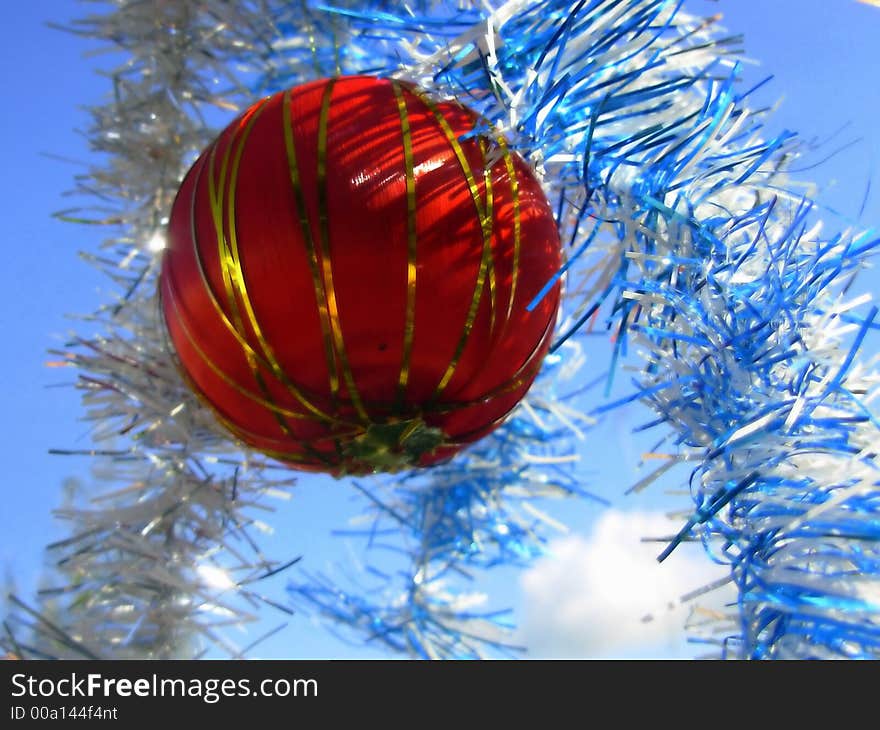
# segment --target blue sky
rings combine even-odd
[[[41,569],[43,545],[63,533],[51,519],[50,510],[59,504],[63,479],[74,476],[89,480],[89,460],[48,455],[48,448],[82,448],[88,445],[88,424],[82,423],[78,394],[70,387],[71,373],[45,368],[48,348],[59,345],[76,324],[68,315],[92,310],[109,297],[108,284],[76,256],[80,249],[95,249],[102,231],[53,220],[51,213],[69,206],[63,192],[72,187],[72,177],[90,160],[86,142],[78,131],[89,124],[83,106],[100,103],[109,82],[94,73],[103,58],[83,58],[88,42],[46,27],[46,21],[62,23],[95,7],[72,0],[31,0],[7,8],[5,41],[0,48],[5,113],[0,118],[5,157],[1,199],[6,227],[5,292],[0,318],[4,337],[2,367],[4,415],[0,423],[0,442],[5,453],[0,560],[24,596],[31,596]],[[819,201],[855,223],[870,179],[877,174],[880,149],[877,40],[880,36],[880,10],[851,0],[686,0],[685,8],[696,14],[724,13],[723,25],[733,32],[744,33],[747,56],[761,63],[747,68],[746,77],[755,80],[772,73],[775,79],[759,100],[771,103],[782,98],[772,129],[791,128],[808,140],[827,141],[808,158],[815,164],[848,141],[854,144],[801,176],[824,186]],[[328,534],[359,510],[347,485],[323,478],[306,478],[274,519],[277,535],[267,542],[266,551],[281,558],[303,553],[310,568],[319,570],[334,560],[348,561],[350,546]],[[636,410],[614,415],[589,438],[588,453],[616,455],[614,462],[597,457],[583,467],[589,487],[614,503],[615,511],[656,511],[673,504],[658,491],[637,499],[622,495],[637,476],[638,446],[629,446],[629,429],[646,417]],[[262,656],[378,656],[376,652],[348,646],[314,627],[301,615],[258,654]],[[527,591],[514,571],[500,571],[478,587],[492,592],[498,605],[513,605],[521,617],[529,612]],[[585,504],[565,509],[565,519],[577,537],[587,543],[603,509]],[[880,184],[875,180],[859,223],[866,227],[880,223]],[[665,653],[688,655],[678,643],[664,648],[631,646],[610,651],[628,655]],[[557,636],[545,645],[545,653],[556,653],[567,638]],[[861,287],[875,290],[880,279],[874,273],[864,278]],[[600,346],[592,357],[600,369],[607,354]],[[271,587],[281,596],[283,581]],[[266,617],[267,627],[282,619]],[[530,625],[542,617],[530,615]]]

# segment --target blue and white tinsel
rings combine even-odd
[[[708,638],[724,657],[880,657],[880,426],[874,402],[880,389],[877,361],[863,358],[865,341],[880,325],[867,297],[846,298],[850,282],[880,243],[871,231],[824,232],[809,194],[785,172],[800,152],[793,135],[764,136],[763,113],[750,111],[731,44],[711,23],[686,15],[681,0],[512,0],[508,2],[281,2],[241,3],[233,21],[229,3],[218,0],[181,0],[175,26],[145,51],[137,1],[115,0],[116,14],[92,34],[115,41],[147,64],[136,85],[127,74],[116,105],[149,99],[153,73],[187,84],[151,123],[177,142],[176,181],[207,135],[189,107],[268,92],[333,73],[375,73],[410,79],[435,94],[456,97],[476,110],[537,169],[554,206],[567,254],[564,307],[551,357],[528,397],[501,429],[449,462],[427,471],[355,482],[368,506],[360,533],[368,545],[389,546],[401,557],[397,573],[372,564],[345,584],[303,571],[288,587],[295,606],[315,611],[335,630],[416,657],[477,657],[511,649],[506,614],[490,611],[470,582],[472,570],[525,564],[540,554],[554,521],[537,507],[547,497],[592,497],[582,484],[575,448],[600,413],[638,400],[650,406],[677,448],[669,461],[690,464],[693,513],[660,556],[661,560],[683,540],[701,539],[714,559],[729,564],[739,603]],[[133,555],[181,620],[162,629],[164,645],[140,652],[167,656],[181,627],[217,642],[213,624],[205,621],[205,581],[182,565],[167,575],[156,569],[171,551],[228,572],[224,587],[252,605],[262,598],[245,587],[278,568],[273,562],[220,559],[230,536],[245,532],[235,494],[271,492],[265,464],[251,458],[233,473],[217,458],[207,466],[201,454],[233,450],[172,373],[152,301],[155,263],[143,246],[168,208],[173,185],[164,179],[155,183],[162,196],[140,191],[122,202],[131,236],[116,240],[110,273],[125,281],[132,258],[144,260],[97,355],[75,357],[80,367],[110,384],[86,405],[107,423],[137,412],[147,426],[131,449],[110,458],[143,465],[141,482],[210,500],[217,517],[198,526],[213,536],[210,545],[187,538],[190,523],[175,523],[172,544],[147,542],[138,533],[154,523],[146,512],[112,534],[113,512],[73,514],[79,529],[99,527]],[[49,637],[68,646],[114,620],[110,655],[131,655],[150,642],[161,606],[130,600],[134,613],[121,610],[123,595],[96,604],[72,591],[91,616]],[[623,361],[634,371],[631,395],[615,403],[598,400],[593,414],[579,413],[569,398],[594,384],[581,365],[581,343],[589,324],[607,326],[617,337],[608,377],[619,377]],[[224,94],[205,86],[202,65],[216,77],[242,63]],[[95,592],[125,567],[118,560],[92,581]],[[133,332],[144,352],[119,359]],[[96,139],[106,141],[111,124],[97,114]],[[64,558],[94,577],[78,551]],[[219,607],[244,621],[229,602]],[[166,60],[149,67],[149,52]]]
[[[733,631],[717,640],[726,657],[876,657],[880,648],[880,495],[877,466],[878,420],[870,411],[880,377],[858,354],[877,312],[843,296],[850,279],[880,242],[870,231],[823,235],[812,202],[785,173],[799,151],[792,134],[763,138],[761,113],[749,112],[748,91],[736,88],[739,68],[712,25],[685,15],[681,2],[658,0],[539,1],[516,1],[482,11],[480,20],[445,9],[395,16],[369,4],[326,10],[328,18],[349,20],[349,33],[374,43],[371,53],[355,52],[346,62],[409,78],[436,91],[466,100],[506,135],[511,144],[540,169],[568,247],[567,318],[561,323],[555,352],[597,314],[617,335],[612,374],[622,358],[642,360],[633,395],[653,407],[680,447],[676,459],[698,464],[690,477],[695,512],[660,557],[664,558],[682,539],[702,538],[714,555],[729,563],[740,596]],[[513,472],[503,466],[474,480],[458,476],[499,453],[486,441],[428,476],[424,502],[461,499],[450,483],[498,516],[504,512],[481,495],[501,495]],[[292,588],[343,624],[349,619],[341,603],[320,603],[309,585]],[[467,540],[445,558],[466,566],[486,557]],[[408,618],[382,628],[399,639],[423,622],[410,603]],[[449,538],[418,527],[413,531],[426,545],[445,549]]]

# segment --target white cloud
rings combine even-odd
[[[665,537],[676,532],[680,525],[659,512],[625,512],[611,509],[603,513],[588,537],[573,535],[552,542],[548,555],[521,576],[525,613],[520,638],[528,648],[530,657],[579,657],[583,658],[616,657],[690,657],[703,653],[699,647],[687,644],[684,626],[690,605],[681,606],[681,596],[725,576],[728,570],[711,562],[700,545],[681,545],[661,565],[655,560],[665,544],[654,542],[641,542],[643,538]]]

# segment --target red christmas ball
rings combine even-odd
[[[527,306],[560,266],[561,249],[552,211],[529,166],[500,140],[477,134],[478,116],[457,102],[435,100],[411,84],[387,79],[358,76],[316,81],[258,101],[219,135],[187,173],[173,205],[160,280],[160,296],[168,332],[185,377],[235,437],[252,447],[298,468],[342,474],[392,470],[440,462],[497,427],[526,393],[549,346],[559,300],[558,284],[529,312]]]

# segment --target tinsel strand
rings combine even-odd
[[[557,347],[599,314],[617,337],[611,374],[635,351],[645,364],[632,397],[596,408],[596,414],[639,398],[656,409],[659,423],[672,425],[681,460],[698,463],[691,481],[696,511],[661,559],[683,538],[702,537],[716,558],[729,562],[740,595],[733,634],[719,641],[722,655],[749,657],[877,656],[877,627],[876,427],[870,404],[877,391],[875,370],[859,364],[858,350],[874,324],[874,309],[863,314],[865,301],[840,298],[877,243],[870,233],[851,231],[823,238],[809,196],[784,172],[800,152],[792,134],[762,138],[762,114],[747,110],[749,90],[735,91],[739,68],[727,55],[736,42],[681,11],[681,3],[643,0],[596,0],[592,2],[508,2],[465,30],[448,18],[389,18],[369,3],[339,13],[386,39],[397,37],[402,64],[386,69],[474,105],[543,171],[548,192],[559,200],[559,224],[570,233],[569,296],[571,322],[561,327]],[[459,29],[454,38],[436,35],[438,27]]]
[[[156,304],[155,283],[166,218],[183,172],[213,135],[210,107],[228,111],[247,101],[248,89],[239,79],[241,59],[261,54],[275,31],[267,5],[187,0],[172,3],[118,0],[102,13],[84,18],[68,30],[111,44],[125,59],[110,75],[113,90],[106,104],[92,108],[89,136],[96,163],[88,173],[77,178],[77,192],[98,204],[61,213],[65,219],[107,227],[112,232],[99,253],[85,255],[119,287],[119,296],[83,322],[83,330],[99,333],[76,337],[60,355],[78,372],[87,420],[94,422],[94,472],[107,487],[86,504],[64,507],[57,514],[69,524],[69,537],[51,546],[59,585],[43,590],[36,607],[16,597],[5,648],[29,656],[123,658],[176,658],[197,656],[213,645],[235,656],[241,650],[224,637],[222,627],[253,620],[264,602],[257,582],[283,565],[264,556],[250,533],[270,528],[254,516],[270,495],[283,496],[293,479],[261,457],[240,453],[180,378],[168,346]]]

